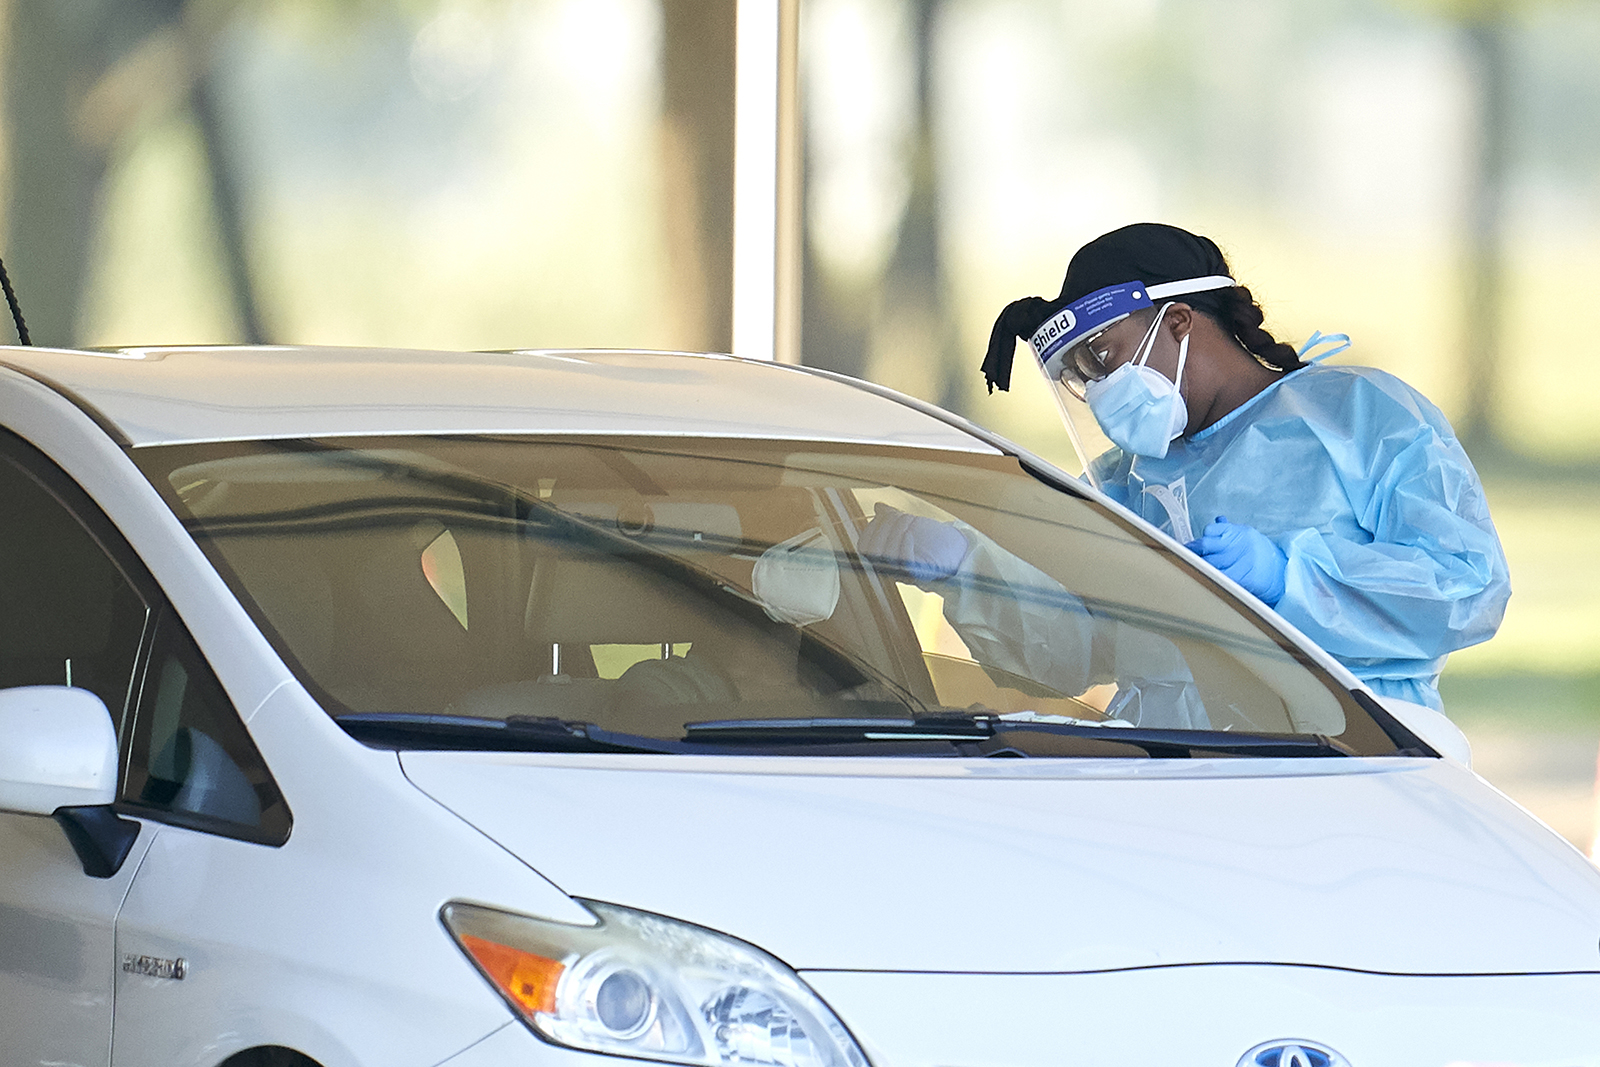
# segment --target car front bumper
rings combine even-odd
[[[1353,1067],[1597,1067],[1600,1063],[1600,973],[1521,976],[1393,976],[1317,967],[1235,964],[1156,967],[1107,972],[1051,975],[982,975],[810,972],[803,975],[852,1029],[877,1067],[1055,1067],[1166,1063],[1235,1067],[1246,1052],[1266,1042],[1310,1041],[1334,1049]]]

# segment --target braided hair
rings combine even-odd
[[[1107,286],[1135,280],[1151,285],[1215,275],[1232,276],[1223,253],[1212,240],[1170,225],[1141,222],[1112,231],[1083,246],[1071,259],[1060,295],[1053,300],[1029,296],[1008,304],[995,322],[982,368],[991,393],[996,387],[1008,391],[1016,339],[1028,340],[1051,316],[1078,299]],[[1267,366],[1285,373],[1305,367],[1292,346],[1277,340],[1263,327],[1264,313],[1246,286],[1236,286],[1187,294],[1178,299],[1207,316]]]
[[[1188,294],[1179,299],[1213,319],[1218,325],[1267,366],[1285,373],[1306,366],[1292,345],[1279,341],[1263,327],[1264,313],[1247,287],[1236,285],[1225,289]]]

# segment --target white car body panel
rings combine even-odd
[[[1379,697],[1379,701],[1388,712],[1431,746],[1442,756],[1469,768],[1472,764],[1471,744],[1465,734],[1441,712],[1420,704],[1391,697]]]
[[[524,1067],[529,1064],[541,1067],[616,1067],[615,1059],[569,1050],[543,1042],[520,1023],[510,1023],[442,1063],[438,1067]]]
[[[44,1049],[5,1037],[3,1062],[214,1067],[238,1049],[284,1044],[328,1067],[616,1066],[618,1060],[553,1047],[519,1024],[445,934],[437,912],[453,898],[576,924],[589,916],[567,893],[660,912],[745,938],[797,967],[854,1030],[878,1067],[1030,1067],[1035,1064],[1234,1063],[1248,1047],[1280,1036],[1330,1043],[1356,1067],[1484,1062],[1600,1066],[1600,872],[1460,764],[1443,760],[931,761],[382,752],[353,742],[299,684],[113,434],[134,445],[243,438],[422,433],[634,433],[862,441],[989,453],[998,446],[915,404],[809,372],[724,358],[624,353],[444,354],[316,350],[145,350],[100,354],[4,349],[0,369],[0,422],[49,454],[106,511],[176,607],[244,720],[294,815],[288,843],[266,847],[147,820],[124,867],[110,880],[88,879],[58,826],[46,817],[0,814],[0,907],[44,934],[37,943],[0,949],[0,1036],[26,1018],[72,1038]],[[113,970],[125,953],[186,960],[182,982]],[[35,377],[60,384],[112,423],[109,428]],[[1307,651],[1348,685],[1359,684],[1318,648]]]
[[[387,349],[173,348],[97,353],[26,349],[26,365],[105,413],[134,446],[199,441],[377,434],[472,433],[625,433],[876,442],[973,451],[993,451],[977,439],[908,406],[884,404],[870,394],[785,365],[723,357],[605,351],[488,353],[441,353]]]
[[[121,870],[111,879],[88,878],[60,826],[50,817],[0,812],[0,920],[9,935],[0,947],[0,1062],[7,1064],[42,1064],[105,1065],[110,1057],[113,999],[114,922],[124,897],[135,876],[152,835],[141,832]]]
[[[799,969],[1036,973],[1227,961],[1306,964],[1409,974],[1600,970],[1599,871],[1461,767],[1437,759],[1248,760],[947,761],[927,778],[906,770],[878,776],[846,759],[815,758],[820,767],[803,776],[760,772],[761,757],[706,757],[733,765],[722,772],[649,773],[640,766],[684,757],[607,757],[598,769],[511,754],[406,752],[401,761],[418,786],[535,866],[568,893],[673,915],[752,941]],[[961,916],[1026,915],[1015,927],[977,922],[981,937],[929,936]]]

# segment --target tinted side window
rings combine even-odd
[[[126,709],[147,615],[146,605],[116,564],[64,501],[83,496],[78,488],[23,443],[5,433],[0,436],[0,614],[0,687],[35,685],[73,685],[96,693],[119,723]],[[84,499],[75,511],[92,519],[98,517]]]
[[[126,805],[151,812],[179,825],[270,844],[280,844],[288,838],[290,814],[260,755],[223,690],[181,621],[168,609],[161,613],[138,701],[123,796]]]

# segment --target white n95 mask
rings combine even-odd
[[[1181,435],[1187,426],[1189,416],[1181,391],[1189,340],[1188,333],[1180,340],[1176,383],[1147,364],[1159,326],[1170,303],[1163,306],[1144,338],[1134,359],[1118,367],[1104,378],[1086,383],[1086,399],[1091,411],[1108,439],[1126,452],[1153,458],[1164,458],[1171,442]]]
[[[832,616],[838,602],[841,586],[837,558],[833,545],[820,528],[812,528],[767,549],[755,562],[752,575],[752,592],[768,616],[775,621],[800,626],[822,621]]]

